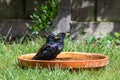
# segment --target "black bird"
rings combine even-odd
[[[46,44],[41,47],[38,51],[37,53],[33,58],[33,60],[50,60],[55,59],[58,54],[63,50],[64,44],[65,33],[59,33],[56,37],[54,34],[50,34],[47,39],[46,42]]]
[[[60,33],[57,35],[58,39],[56,39],[56,42],[58,46],[57,45],[57,50],[56,51],[57,55],[56,56],[61,52],[62,52],[62,51],[64,47],[64,39],[66,35],[65,33]]]

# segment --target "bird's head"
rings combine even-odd
[[[62,32],[58,34],[57,37],[63,39],[67,36],[70,36],[71,32],[65,32],[67,33]]]
[[[64,39],[66,35],[65,33],[60,33],[57,35],[60,39]]]
[[[54,41],[55,37],[55,35],[53,34],[49,34],[51,35],[48,35],[46,42],[47,43],[53,41]]]
[[[55,40],[64,40],[64,39],[66,35],[65,33],[59,33],[56,37],[55,35]]]

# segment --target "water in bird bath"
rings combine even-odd
[[[54,59],[52,59],[56,61],[59,60],[59,61],[62,60],[60,61],[64,60],[62,61],[67,60],[67,61],[74,60],[78,61],[81,60],[95,60],[104,59],[105,57],[101,55],[102,56],[98,55],[94,55],[88,54],[90,55],[82,54],[71,54],[65,53],[67,54],[60,54]],[[34,55],[30,55],[28,56],[24,56],[23,58],[25,59],[32,60],[32,59]]]

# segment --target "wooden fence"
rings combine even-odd
[[[68,4],[71,4],[71,16],[72,20],[83,21],[120,21],[120,0],[70,0],[72,1]],[[34,12],[34,9],[33,8],[35,7],[34,2],[34,0],[0,0],[0,19],[26,19],[24,18],[28,19],[29,15]],[[40,5],[44,0],[37,0]]]
[[[66,12],[66,14],[68,9],[68,12],[71,11],[69,15],[71,16],[71,20],[76,22],[72,24],[77,27],[77,26],[80,27],[83,22],[83,24],[85,23],[84,27],[86,32],[88,32],[88,34],[95,34],[103,31],[103,34],[105,34],[107,33],[107,31],[111,33],[111,32],[116,31],[120,32],[120,27],[119,29],[120,21],[120,0],[65,0],[61,0],[62,4],[63,4],[65,5],[62,5],[61,9],[65,7]],[[4,24],[5,20],[7,20],[7,24],[12,23],[8,21],[8,19],[12,19],[13,21],[17,19],[28,20],[30,19],[29,16],[31,14],[34,12],[34,6],[35,8],[34,1],[36,0],[0,0],[0,33],[2,32],[4,27],[6,27],[2,24]],[[40,5],[41,3],[46,0],[37,0]],[[21,26],[23,22],[18,20],[17,25],[19,25],[19,21]],[[12,27],[16,27],[16,25],[13,25]],[[68,1],[67,4],[64,4],[67,1]],[[6,35],[8,30],[4,30],[6,31]],[[62,13],[64,14],[64,10]],[[74,30],[73,30],[73,31],[77,32]],[[96,30],[97,32],[94,31]],[[16,22],[14,23],[16,24]],[[25,24],[25,22],[23,23]],[[10,26],[11,28],[11,24]],[[105,31],[106,33],[104,33]],[[101,26],[103,27],[100,27]]]

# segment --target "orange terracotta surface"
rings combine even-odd
[[[91,53],[75,52],[63,52],[59,54],[56,59],[52,60],[34,60],[30,59],[35,55],[35,53],[27,54],[22,55],[18,57],[18,60],[20,64],[21,65],[25,67],[30,67],[35,68],[36,66],[40,68],[44,68],[49,67],[53,68],[57,66],[57,67],[64,68],[91,68],[102,67],[107,65],[109,61],[108,62],[108,57],[102,54]]]

